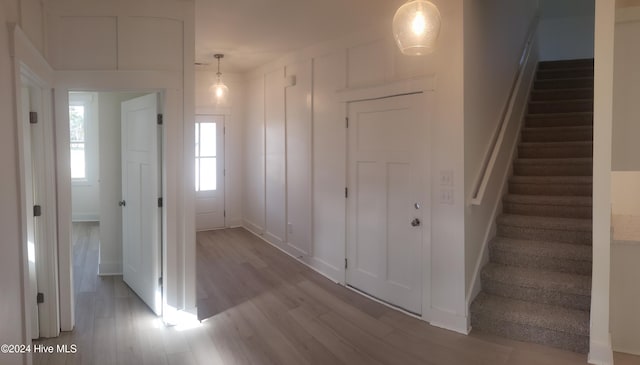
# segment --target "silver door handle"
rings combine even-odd
[[[121,207],[125,207],[126,205],[126,201],[124,200],[122,200],[118,202],[118,205]]]
[[[417,218],[416,218],[411,221],[411,225],[414,227],[420,226],[421,225],[421,221]]]

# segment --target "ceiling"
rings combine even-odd
[[[216,63],[213,54],[218,53],[225,54],[221,67],[223,72],[244,72],[264,64],[290,52],[325,41],[331,40],[373,25],[388,22],[390,28],[395,10],[406,0],[196,0],[196,62],[209,64],[209,68],[215,69]]]

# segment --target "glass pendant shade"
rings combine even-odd
[[[222,54],[215,54],[214,56],[217,60],[217,79],[216,83],[211,86],[210,91],[211,92],[214,104],[221,106],[226,106],[228,102],[229,92],[229,88],[223,83],[221,78],[222,74],[220,71],[220,60],[225,56]]]
[[[423,55],[428,54],[434,51],[436,42],[440,31],[441,19],[439,11],[433,3],[425,0],[410,0],[398,9],[393,19],[393,32],[395,40],[402,53],[406,55]]]
[[[222,81],[221,79],[218,79],[216,83],[211,87],[211,95],[212,93],[214,103],[218,105],[226,105],[228,101],[229,89]]]

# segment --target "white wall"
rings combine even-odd
[[[293,53],[251,72],[248,83],[248,111],[245,124],[244,148],[244,225],[336,281],[344,282],[345,234],[346,136],[344,125],[346,105],[339,102],[337,91],[346,87],[350,90],[423,76],[437,75],[438,83],[434,95],[429,136],[423,137],[432,143],[430,160],[425,162],[435,171],[451,170],[460,182],[453,187],[454,204],[439,204],[437,198],[431,207],[432,229],[425,238],[431,245],[431,261],[425,264],[434,279],[424,285],[432,293],[425,315],[435,324],[466,333],[466,319],[464,265],[464,204],[463,123],[462,0],[456,1],[437,1],[443,18],[438,50],[430,56],[407,57],[400,54],[391,38],[387,24]],[[296,84],[283,89],[284,75],[296,75]],[[291,223],[282,238],[283,222]],[[437,186],[437,176],[431,176],[431,186]],[[282,141],[286,141],[286,151],[282,150]],[[434,189],[430,194],[435,197],[438,191]]]
[[[638,123],[640,92],[637,68],[640,61],[640,51],[637,40],[640,35],[640,3],[620,2],[616,10],[613,81],[612,161],[611,172],[611,205],[613,237],[611,245],[611,304],[610,309],[612,346],[615,351],[625,352],[640,355],[640,317],[637,312],[640,307],[640,289],[636,283],[640,275],[638,263],[640,259],[640,150],[638,146],[640,135],[640,128]]]
[[[464,111],[465,115],[464,134],[464,162],[465,168],[464,181],[466,198],[473,195],[485,161],[490,151],[491,143],[499,127],[518,68],[520,59],[533,21],[537,13],[536,3],[528,0],[495,0],[482,2],[467,0],[465,4],[465,46]],[[493,210],[501,198],[504,170],[510,168],[510,151],[511,141],[517,139],[518,119],[505,140],[506,150],[501,164],[496,165],[495,175],[490,182],[480,206],[468,206],[466,210],[465,227],[465,273],[466,291],[470,290],[480,256],[486,243],[487,230],[494,226]],[[514,118],[519,118],[518,110],[528,99],[528,85],[524,82],[524,98],[519,99]],[[531,57],[535,61],[537,56],[535,48]]]
[[[615,240],[612,242],[611,255],[612,264],[611,271],[611,333],[613,350],[616,351],[640,355],[640,315],[637,314],[640,307],[640,288],[637,284],[640,273],[640,239],[638,235],[636,241],[619,241]],[[638,225],[638,220],[634,223]]]
[[[163,148],[163,198],[165,202],[163,232],[165,254],[163,258],[163,286],[167,317],[174,309],[194,311],[196,302],[195,283],[195,223],[193,182],[194,130],[194,61],[195,47],[194,4],[190,1],[167,0],[150,2],[142,0],[117,0],[106,3],[65,0],[47,4],[47,56],[56,70],[56,100],[57,140],[58,171],[68,170],[68,153],[61,147],[68,143],[67,117],[64,112],[67,91],[74,90],[110,91],[162,91],[165,120]],[[68,267],[70,259],[70,238],[69,225],[70,179],[58,173],[58,190],[61,292],[61,322],[64,330],[69,330],[73,324],[73,314],[70,310],[72,281]]]
[[[85,106],[85,169],[86,179],[72,181],[72,219],[74,222],[83,221],[99,221],[100,217],[100,193],[101,189],[100,185],[101,173],[100,146],[101,146],[98,109],[98,98],[97,93],[83,92],[78,93],[70,93],[69,98],[70,104],[81,104]]]
[[[211,70],[197,70],[195,74],[195,114],[224,114],[226,131],[225,138],[225,167],[226,171],[225,190],[225,207],[226,213],[225,222],[228,227],[242,226],[242,156],[243,150],[242,145],[243,123],[246,105],[246,81],[242,75],[223,73],[223,80],[229,88],[229,104],[224,107],[217,107],[213,100],[209,89],[216,80],[216,72]],[[222,66],[224,71],[224,62]]]
[[[22,266],[20,227],[19,214],[20,209],[18,180],[19,172],[16,139],[15,107],[13,94],[14,90],[13,75],[9,28],[7,22],[16,20],[16,14],[12,14],[4,1],[0,13],[0,114],[3,121],[0,125],[0,163],[5,174],[0,189],[0,229],[2,233],[0,263],[0,291],[4,294],[0,300],[0,320],[3,325],[0,328],[0,343],[23,343],[25,334],[24,321],[25,314],[20,279],[23,275]],[[22,364],[24,356],[0,353],[0,362],[4,364]]]
[[[613,364],[613,356],[611,346],[610,315],[611,223],[611,171],[613,92],[615,3],[613,0],[596,0],[596,14],[595,18],[596,30],[595,36],[594,91],[594,148],[593,157],[594,161],[593,170],[593,264],[590,314],[591,318],[589,362],[597,364]]]
[[[637,119],[640,114],[640,74],[637,70],[640,60],[640,47],[637,46],[640,35],[640,7],[634,8],[617,8],[617,16],[619,20],[616,24],[615,34],[613,120],[613,132],[612,171],[640,171],[640,135],[640,124]]]
[[[540,10],[541,16],[539,37],[540,45],[540,60],[548,60],[593,58],[594,52],[594,20],[595,4],[594,0],[540,0]]]

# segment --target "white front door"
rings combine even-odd
[[[123,209],[123,279],[130,287],[156,314],[160,315],[162,306],[161,265],[161,210],[159,200],[161,192],[160,147],[159,138],[161,134],[157,119],[158,109],[157,94],[150,94],[138,98],[123,102],[121,107],[122,155],[122,187],[123,199],[120,203]]]
[[[420,112],[420,94],[416,94],[349,103],[348,152],[348,182],[347,265],[346,278],[347,284],[374,297],[417,314],[422,313],[422,215],[424,194],[425,118]]]
[[[195,183],[196,197],[195,201],[196,213],[196,227],[198,231],[225,228],[224,157],[224,124],[225,120],[223,115],[197,115],[195,126]]]

